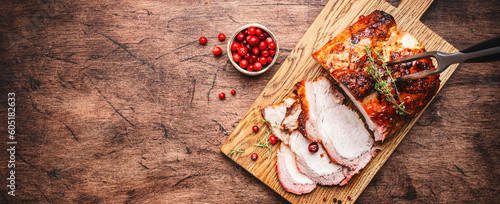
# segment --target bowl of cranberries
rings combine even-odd
[[[269,29],[262,25],[258,24],[248,24],[235,31],[235,32],[228,42],[227,51],[229,58],[235,68],[244,74],[252,76],[258,75],[263,73],[270,69],[275,62],[279,52],[278,44],[275,37]]]

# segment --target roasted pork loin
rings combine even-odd
[[[415,116],[432,98],[438,90],[440,82],[438,75],[416,80],[391,82],[389,75],[395,79],[401,76],[434,68],[430,59],[422,59],[417,61],[383,67],[381,66],[384,62],[426,51],[424,47],[409,33],[397,30],[395,21],[392,16],[382,11],[374,11],[345,30],[331,40],[319,50],[312,55],[329,73],[336,81],[357,107],[364,117],[367,124],[374,133],[375,141],[381,141],[389,137],[402,127],[407,121]],[[407,113],[401,114],[401,109],[393,102],[386,100],[386,96],[376,90],[377,84],[373,76],[367,68],[371,65],[368,56],[378,60],[377,51],[383,60],[375,62],[382,72],[389,73],[382,79],[388,82],[397,104],[403,104]],[[367,45],[372,50],[369,56],[365,49]]]
[[[288,146],[288,143],[290,134],[288,131],[284,131],[282,127],[281,126],[283,120],[287,112],[287,108],[292,106],[292,105],[296,103],[297,99],[292,97],[287,96],[283,101],[279,103],[266,106],[261,112],[262,115],[268,124],[269,127],[275,136]]]
[[[278,178],[281,184],[286,191],[299,195],[311,192],[316,186],[316,182],[313,181],[308,177],[299,171],[296,164],[295,155],[289,147],[283,143],[281,143],[280,148],[277,154],[277,163],[276,170],[278,174]]]

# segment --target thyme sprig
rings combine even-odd
[[[234,154],[243,153],[245,149],[235,149],[231,150],[231,152],[229,154],[229,156],[232,156]]]
[[[397,95],[400,102],[402,103],[398,103],[392,93],[392,87],[391,83],[395,83],[397,81],[392,76],[392,70],[387,69],[387,64],[383,61],[381,68],[376,64],[375,59],[371,56],[372,50],[369,46],[365,46],[364,50],[367,54],[370,65],[364,69],[376,80],[374,87],[375,91],[376,90],[380,93],[386,96],[386,100],[392,102],[397,108],[396,113],[400,115],[411,114],[405,110],[404,102],[401,99],[398,91],[396,86],[393,87]],[[377,55],[377,60],[382,62],[382,58],[383,60],[380,49],[374,53]],[[388,79],[384,79],[385,76]]]
[[[269,150],[269,154],[268,159],[271,158],[272,152],[272,150],[270,146],[269,145],[269,137],[270,133],[267,129],[265,132],[267,133],[267,137],[265,139],[265,143],[263,142],[261,142],[258,144],[253,145],[257,147],[268,148]]]

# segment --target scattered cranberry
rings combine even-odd
[[[225,97],[225,95],[222,91],[219,95],[220,100],[221,99],[224,99]]]
[[[199,44],[205,45],[207,42],[207,38],[205,37],[200,37],[199,42],[201,43]]]
[[[347,199],[350,200],[352,200],[350,195],[349,197],[348,195]]]
[[[213,54],[217,56],[220,56],[222,53],[222,51],[220,47],[217,46],[213,48]]]
[[[240,46],[240,44],[236,42],[234,42],[231,46],[231,51],[237,51],[237,50]]]
[[[253,126],[252,129],[254,133],[255,131],[255,133],[259,131],[259,127],[257,126]]]
[[[239,54],[235,53],[234,55],[233,53],[233,59],[235,62],[239,62],[241,60],[241,56]]]
[[[244,40],[245,36],[245,34],[241,33],[239,33],[236,38],[238,40],[236,41],[240,41]]]
[[[251,159],[254,161],[258,159],[258,155],[256,153],[252,153],[251,155]]]
[[[248,40],[248,44],[253,47],[257,46],[259,43],[259,39],[255,36],[251,36]]]
[[[258,36],[261,34],[262,34],[262,30],[258,28],[256,28],[255,31],[255,35]]]
[[[255,35],[255,31],[256,31],[255,27],[250,27],[246,30],[248,30],[248,35],[252,35],[251,36]]]
[[[260,57],[259,60],[260,63],[264,65],[267,64],[267,58],[265,57]]]
[[[254,70],[256,71],[260,71],[262,68],[262,64],[258,62],[257,61],[254,65]]]
[[[275,50],[276,48],[276,43],[272,42],[268,44],[270,50]]]
[[[239,47],[237,50],[239,55],[241,56],[245,56],[247,53],[247,48],[245,47]]]
[[[267,37],[266,40],[266,41],[268,44],[274,41],[273,40],[271,37]]]
[[[326,201],[327,200],[326,197],[323,197],[323,201]]]
[[[359,18],[361,20],[365,18],[365,16],[364,15],[360,15]]]
[[[231,90],[231,94],[234,95],[236,94],[236,92],[233,88],[233,90]]]
[[[314,143],[310,143],[308,147],[308,150],[312,153],[313,153],[317,152],[319,148],[317,143],[313,142]]]
[[[259,48],[255,47],[252,49],[252,54],[254,55],[258,55],[260,52]]]
[[[248,61],[244,59],[240,61],[239,64],[240,67],[245,68],[248,66]]]
[[[273,135],[272,134],[269,138],[269,142],[274,145],[275,144],[277,143],[277,138]]]
[[[218,35],[218,39],[221,41],[224,41],[226,37],[223,33],[221,33]]]

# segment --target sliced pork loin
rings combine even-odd
[[[342,104],[343,97],[326,77],[319,77],[314,81],[303,80],[297,84],[297,90],[302,106],[302,111],[299,120],[299,131],[311,142],[320,142],[323,146],[328,155],[334,162],[347,167],[352,171],[357,172],[365,167],[366,165],[376,153],[377,147],[374,147],[374,141],[357,114]]]
[[[318,151],[314,153],[309,152],[308,147],[310,143],[299,131],[295,131],[291,133],[289,142],[291,150],[295,153],[296,157],[297,165],[298,169],[312,180],[319,184],[324,185],[344,185],[358,172],[352,171],[346,167],[339,165],[335,163],[330,159],[322,146],[320,144]]]
[[[296,164],[295,155],[290,148],[282,142],[279,149],[277,153],[277,163],[276,170],[278,174],[278,178],[281,184],[286,191],[299,195],[311,192],[316,186],[316,182],[315,182],[299,171]]]
[[[287,111],[286,112],[285,117],[281,123],[281,126],[282,128],[290,133],[298,128],[298,117],[300,116],[301,110],[300,100],[296,100],[291,106],[287,107]]]
[[[281,124],[285,116],[287,111],[287,107],[289,107],[296,102],[297,99],[292,97],[287,96],[282,102],[276,104],[270,105],[269,105],[263,109],[261,113],[274,135],[284,143],[288,145],[288,139],[290,135],[290,133],[282,129]]]

